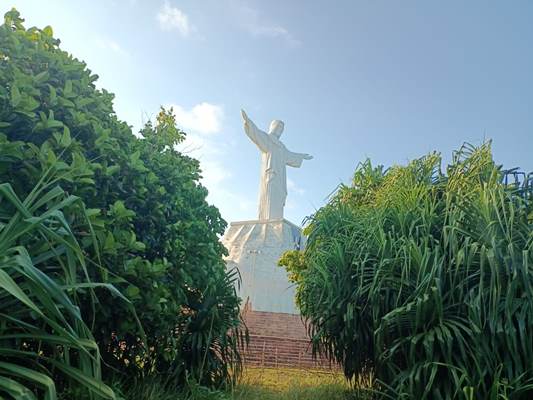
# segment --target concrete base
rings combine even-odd
[[[255,311],[259,311],[294,314],[300,314],[294,302],[295,291],[293,285],[289,283],[286,271],[277,265],[278,260],[285,251],[303,248],[305,241],[300,228],[286,220],[259,221],[252,221],[232,222],[222,241],[230,253],[226,260],[228,268],[236,266],[240,271],[242,282],[238,292],[243,301],[243,305]]]

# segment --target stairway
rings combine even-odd
[[[315,360],[312,356],[311,345],[306,328],[299,315],[291,314],[243,310],[243,318],[249,330],[250,342],[244,353],[245,364],[249,365],[269,367],[322,368],[333,368],[327,360]]]

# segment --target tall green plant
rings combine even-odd
[[[285,262],[290,270],[297,270],[296,281],[302,314],[310,320],[314,347],[342,365],[348,378],[372,372],[381,383],[380,390],[393,398],[417,399],[530,398],[533,393],[533,248],[532,203],[514,187],[502,184],[502,171],[493,162],[489,143],[477,148],[465,146],[455,153],[451,164],[442,173],[440,155],[434,154],[412,162],[407,167],[394,167],[386,171],[366,163],[356,171],[352,187],[342,187],[329,203],[313,216],[308,227],[309,241],[301,263]]]
[[[56,399],[58,389],[72,388],[78,397],[86,395],[92,398],[115,399],[114,392],[101,381],[100,353],[90,329],[85,322],[80,311],[78,293],[99,286],[104,286],[120,297],[119,293],[110,285],[99,285],[78,277],[88,275],[85,257],[71,226],[71,220],[87,218],[86,211],[77,197],[67,195],[59,186],[53,185],[53,176],[45,176],[23,200],[19,198],[9,183],[0,183],[0,393],[15,399]],[[90,232],[90,224],[86,223],[85,229]]]

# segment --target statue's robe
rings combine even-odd
[[[276,220],[283,219],[283,211],[287,195],[286,170],[287,165],[298,168],[302,164],[305,154],[291,152],[285,146],[277,137],[272,134],[268,134],[258,129],[252,121],[248,119],[248,123],[245,127],[245,132],[261,151],[262,155],[261,168],[261,175],[259,195],[259,220],[263,221],[268,220]]]

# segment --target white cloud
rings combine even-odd
[[[224,116],[223,107],[206,102],[201,103],[196,105],[189,110],[184,109],[182,106],[173,104],[169,105],[173,108],[176,118],[177,125],[185,131],[187,132],[203,134],[212,134],[220,132]]]
[[[244,219],[253,219],[255,215],[257,204],[249,193],[243,194],[230,189],[230,183],[233,176],[232,172],[226,167],[220,159],[225,154],[225,150],[219,148],[215,148],[209,137],[202,142],[202,147],[189,153],[190,156],[197,158],[200,162],[201,173],[202,177],[201,182],[208,190],[208,195],[207,200],[218,208],[223,218],[229,222]]]
[[[297,39],[284,27],[278,24],[265,22],[261,18],[259,11],[245,4],[241,3],[237,4],[233,3],[239,19],[244,29],[254,36],[259,36],[275,38],[280,38],[286,41],[290,46],[298,46],[302,43]]]
[[[303,195],[305,194],[305,190],[296,184],[292,179],[288,178],[287,179],[287,187],[288,191],[299,195]]]
[[[97,40],[97,44],[100,48],[105,50],[109,50],[113,52],[124,56],[128,55],[127,51],[123,49],[119,43],[111,39],[105,38],[98,38]]]
[[[302,203],[304,200],[305,190],[302,188],[291,179],[287,177],[287,184],[288,194],[285,207],[286,211],[293,212],[298,211],[302,209]],[[299,223],[302,221],[293,221]]]
[[[210,187],[206,186],[209,190],[208,201],[212,203],[219,208],[222,216],[228,223],[231,222],[241,220],[249,220],[257,218],[257,202],[251,198],[249,194],[245,195],[229,190],[221,185],[215,189],[211,189]]]
[[[157,19],[161,28],[162,29],[168,31],[176,30],[184,37],[188,37],[193,30],[193,26],[190,24],[188,16],[182,11],[176,7],[171,6],[171,4],[166,0],[163,5],[160,9],[157,15]]]
[[[225,180],[231,177],[232,175],[229,170],[225,169],[220,162],[212,159],[208,160],[201,161],[202,165],[203,175],[202,181],[206,187],[215,187],[221,184]]]
[[[252,35],[257,36],[263,36],[270,37],[274,38],[279,37],[285,40],[289,45],[294,46],[298,46],[302,43],[293,37],[287,29],[281,26],[277,25],[250,25],[246,27]]]

